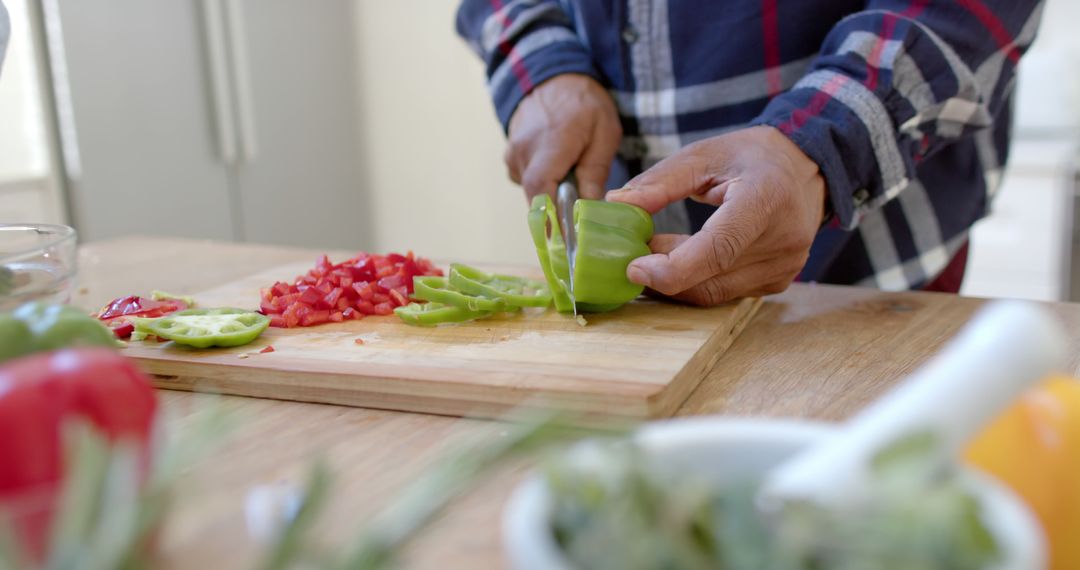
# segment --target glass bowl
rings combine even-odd
[[[55,303],[66,303],[70,301],[77,269],[76,231],[68,226],[47,224],[0,224],[0,311],[9,311],[26,302],[38,300]]]

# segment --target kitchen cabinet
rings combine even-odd
[[[45,26],[62,44],[63,61],[52,65],[66,81],[61,98],[66,169],[73,222],[83,239],[96,240],[122,234],[172,235],[317,247],[362,248],[369,242],[366,201],[359,178],[354,77],[353,3],[344,0],[304,3],[281,0],[212,0],[154,3],[133,0],[55,0],[59,26]]]

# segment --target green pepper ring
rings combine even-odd
[[[247,310],[232,308],[211,308],[207,309],[190,309],[176,312],[167,316],[140,323],[140,327],[150,334],[181,344],[198,348],[243,346],[255,340],[269,326],[270,320],[267,316]]]
[[[471,311],[467,309],[435,302],[413,303],[394,309],[394,313],[405,323],[417,326],[434,326],[444,323],[455,323],[464,322],[491,316],[493,312],[483,311]]]
[[[488,297],[458,289],[451,288],[451,284],[447,277],[429,276],[417,276],[413,278],[414,288],[413,298],[457,307],[471,311],[488,312],[500,312],[516,310],[501,299]]]
[[[546,307],[551,304],[551,294],[544,282],[508,275],[492,274],[461,264],[451,264],[448,283],[463,293],[501,300],[513,308],[527,307]],[[536,292],[532,294],[525,293],[530,289]]]

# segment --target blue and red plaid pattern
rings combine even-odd
[[[867,285],[893,290],[921,287],[937,276],[966,241],[971,225],[987,213],[1008,155],[1011,104],[1017,61],[1035,37],[1043,2],[1034,0],[730,0],[722,2],[650,0],[464,0],[457,15],[457,29],[486,63],[489,88],[504,129],[521,98],[541,82],[562,73],[587,74],[602,83],[615,99],[625,133],[610,183],[615,186],[694,141],[750,125],[770,125],[782,131],[819,165],[829,188],[831,219],[818,235],[800,280]],[[696,231],[712,210],[689,200],[667,209],[657,222],[663,231]]]

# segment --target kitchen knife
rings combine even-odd
[[[577,240],[573,212],[575,203],[578,199],[578,190],[575,172],[572,168],[571,170],[557,188],[557,209],[560,226],[562,231],[568,260],[569,274],[568,293],[574,308],[574,315],[577,316],[574,286]]]

